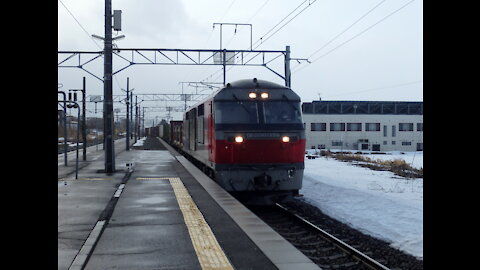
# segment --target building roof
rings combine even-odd
[[[385,114],[408,115],[423,115],[423,102],[388,101],[323,101],[306,102],[302,103],[302,112],[305,114],[378,114],[382,115]]]

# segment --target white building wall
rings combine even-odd
[[[347,114],[303,114],[303,122],[305,123],[306,145],[307,150],[313,147],[318,148],[319,145],[325,145],[325,149],[334,149],[357,150],[361,149],[358,144],[358,140],[368,140],[368,150],[372,150],[372,144],[380,144],[380,151],[417,151],[417,143],[422,143],[423,150],[423,131],[417,131],[417,123],[423,123],[423,115],[397,115]],[[362,131],[330,131],[330,123],[345,123],[345,130],[347,130],[347,123],[362,123]],[[311,131],[311,123],[326,123],[326,131]],[[366,127],[365,123],[380,123],[380,131],[365,131]],[[413,131],[399,131],[399,123],[413,123]],[[343,146],[332,146],[332,141],[343,141]],[[396,128],[395,136],[392,136],[392,126]],[[410,142],[412,145],[402,145],[402,142]],[[384,136],[384,126],[386,126],[386,136]]]

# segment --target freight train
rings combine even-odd
[[[151,131],[153,135],[158,135],[177,149],[232,195],[248,203],[261,204],[285,201],[299,194],[301,188],[304,168],[305,138],[305,131],[302,118],[300,97],[288,87],[254,78],[253,80],[241,80],[230,83],[215,92],[204,100],[189,108],[183,115],[183,121],[172,121],[167,125],[160,126],[158,131]]]

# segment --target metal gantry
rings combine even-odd
[[[217,49],[173,49],[151,48],[116,48],[111,53],[126,64],[116,71],[112,71],[112,76],[134,65],[212,65],[235,66],[261,66],[265,67],[280,77],[285,80],[285,85],[289,84],[287,74],[290,74],[289,66],[285,65],[284,76],[267,65],[283,55],[286,63],[290,61],[290,49],[288,45],[285,51],[277,50],[229,50],[225,49],[221,50]],[[58,63],[58,68],[79,68],[83,70],[101,81],[105,81],[100,77],[86,69],[86,65],[101,57],[105,53],[102,51],[58,51],[58,55],[62,57]],[[82,59],[82,55],[86,56]],[[76,59],[76,61],[71,60]]]

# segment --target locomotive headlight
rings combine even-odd
[[[269,97],[268,93],[264,92],[266,93],[261,93],[261,98],[263,99],[267,99]]]
[[[252,92],[251,93],[250,92],[248,96],[250,97],[248,98],[255,99],[257,97],[256,93]]]
[[[235,142],[240,143],[242,143],[244,140],[242,136],[236,136],[235,138]]]
[[[283,136],[282,138],[282,142],[285,142],[286,143],[290,141],[290,137],[286,136]]]

